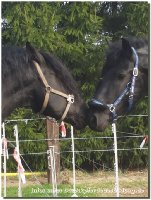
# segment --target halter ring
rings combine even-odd
[[[133,76],[138,76],[138,68],[134,67],[133,72]]]
[[[47,85],[49,86],[46,86],[45,91],[46,89],[46,93],[50,93],[52,90],[51,86]]]
[[[130,96],[129,94],[129,99],[132,99],[134,95],[132,93]]]
[[[112,111],[112,114],[115,110],[115,106],[114,108],[113,104],[110,104],[109,109],[111,113]]]
[[[71,103],[74,103],[74,96],[72,95],[68,95],[67,101]]]

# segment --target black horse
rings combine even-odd
[[[75,126],[75,128],[80,129],[86,126],[87,107],[81,97],[80,93],[78,89],[75,81],[70,73],[56,57],[48,53],[41,51],[36,50],[30,43],[26,43],[26,48],[12,47],[3,47],[2,52],[2,119],[4,120],[15,108],[20,107],[27,107],[31,108],[35,113],[40,111],[46,116],[50,116],[57,119],[57,120],[65,118],[64,122],[65,121]]]
[[[130,110],[130,107],[136,103],[143,96],[147,95],[148,87],[148,43],[147,39],[142,39],[130,38],[127,40],[123,38],[123,39],[116,42],[111,43],[107,52],[106,60],[102,72],[102,77],[100,81],[97,86],[93,99],[89,103],[90,110],[89,125],[91,129],[98,131],[102,131],[108,126],[110,122],[112,122],[117,115],[121,115],[126,114],[127,110]]]

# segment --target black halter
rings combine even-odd
[[[129,101],[128,111],[131,110],[133,102],[134,93],[136,78],[138,75],[138,56],[136,51],[132,46],[131,48],[133,52],[135,57],[135,61],[133,70],[133,74],[131,78],[130,83],[129,81],[122,93],[116,98],[112,104],[107,104],[101,100],[97,100],[94,98],[93,97],[89,103],[88,101],[88,105],[91,107],[101,108],[103,107],[109,109],[109,110],[112,114],[113,121],[116,120],[117,115],[116,112],[116,108],[120,103],[126,95],[129,95],[129,98],[128,103]]]

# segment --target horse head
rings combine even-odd
[[[102,77],[96,88],[96,90],[93,99],[89,103],[89,108],[90,106],[89,113],[90,113],[89,120],[89,124],[90,128],[99,131],[103,131],[109,124],[109,123],[113,121],[116,116],[125,114],[129,110],[128,108],[135,104],[141,97],[147,94],[148,76],[147,77],[148,69],[148,52],[147,41],[143,40],[138,40],[134,39],[130,42],[124,38],[121,40],[110,44],[109,48],[107,52],[106,60],[102,72]]]
[[[7,79],[11,79],[12,87],[11,91],[9,91],[9,88],[5,88],[5,82],[6,78],[3,79],[3,88],[4,93],[3,98],[3,105],[4,117],[7,117],[14,108],[19,107],[31,107],[34,112],[40,112],[46,116],[50,116],[58,120],[63,120],[75,126],[75,128],[80,129],[86,126],[87,107],[82,98],[79,91],[76,83],[71,74],[63,64],[54,56],[49,53],[44,52],[36,49],[28,42],[25,49],[16,47],[17,48],[13,48],[13,57],[11,62],[8,62],[12,54],[12,50],[7,48],[3,52],[3,73]],[[14,72],[10,73],[13,67]],[[11,94],[14,90],[15,95]]]

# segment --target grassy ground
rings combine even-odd
[[[99,171],[94,173],[90,173],[78,171],[76,171],[76,194],[80,197],[115,197],[116,195],[114,191],[115,177],[114,172],[104,171]],[[145,170],[140,172],[136,171],[121,173],[119,173],[120,187],[120,197],[148,197],[148,174],[147,170]],[[47,178],[46,173],[42,174],[34,175],[36,176],[30,175],[26,176],[27,183],[24,185],[22,185],[22,197],[52,197],[52,188],[47,182]],[[71,197],[73,193],[72,176],[72,171],[66,170],[61,172],[61,184],[58,185],[58,197]],[[7,197],[17,197],[18,180],[17,175],[13,177],[7,177]]]

